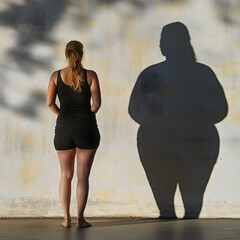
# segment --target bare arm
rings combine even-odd
[[[90,70],[87,72],[89,81],[90,88],[92,99],[91,111],[95,113],[98,111],[101,105],[101,95],[99,82],[97,74],[93,71]]]
[[[56,90],[56,86],[55,82],[57,78],[57,71],[53,72],[50,78],[48,86],[47,98],[46,103],[47,105],[51,110],[52,111],[56,114],[58,115],[60,111],[59,107],[57,106],[55,102],[56,98],[57,91]]]

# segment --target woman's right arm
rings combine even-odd
[[[99,82],[98,77],[96,73],[97,72],[91,71],[93,70],[89,70],[87,71],[88,77],[89,80],[90,78],[90,84],[89,82],[90,88],[92,99],[91,111],[95,113],[98,111],[101,105],[101,95]]]

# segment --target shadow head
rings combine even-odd
[[[196,60],[194,51],[191,45],[190,40],[191,39],[187,28],[183,23],[179,22],[175,22],[164,26],[161,33],[160,44],[160,49],[162,53],[167,59],[168,60],[187,60],[194,61]]]

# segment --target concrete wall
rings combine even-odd
[[[84,67],[97,71],[100,81],[102,96],[102,107],[97,115],[98,123],[102,138],[91,172],[89,197],[85,216],[159,216],[159,211],[152,190],[138,154],[136,137],[139,126],[128,114],[128,106],[131,93],[140,72],[147,67],[164,60],[159,49],[160,34],[163,26],[172,22],[179,21],[185,24],[189,31],[192,45],[196,54],[197,61],[210,67],[215,73],[224,90],[229,108],[227,117],[216,125],[220,141],[219,153],[204,194],[203,203],[200,217],[240,217],[240,183],[239,179],[240,165],[240,150],[239,146],[240,124],[240,80],[239,76],[240,36],[239,22],[240,14],[240,4],[233,0],[152,0],[120,1],[100,0],[87,1],[81,0],[54,0],[50,1],[2,0],[0,4],[0,24],[1,28],[0,49],[1,53],[0,64],[0,158],[1,162],[0,173],[0,217],[29,216],[62,216],[58,193],[60,170],[57,156],[53,145],[54,129],[56,117],[45,104],[48,82],[52,72],[66,66],[64,51],[65,44],[70,40],[79,40],[85,45]],[[180,192],[177,188],[174,200],[177,216],[183,216],[184,210]],[[74,177],[72,188],[72,202],[71,209],[72,215],[76,215],[76,199],[75,195],[76,177]]]

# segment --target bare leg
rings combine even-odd
[[[84,212],[87,201],[89,189],[89,177],[91,168],[94,158],[96,151],[96,149],[85,150],[77,148],[77,180],[78,178],[77,185],[77,210],[78,208],[77,217],[78,221],[77,222],[77,227],[88,227],[92,225],[84,220]]]
[[[70,210],[71,190],[71,182],[73,177],[74,171],[74,163],[76,148],[73,148],[73,149],[57,151],[58,156],[60,164],[61,172],[61,176],[59,184],[59,195],[61,204],[64,214],[65,219],[62,223],[63,228],[64,227],[70,227],[71,225],[70,214]]]

